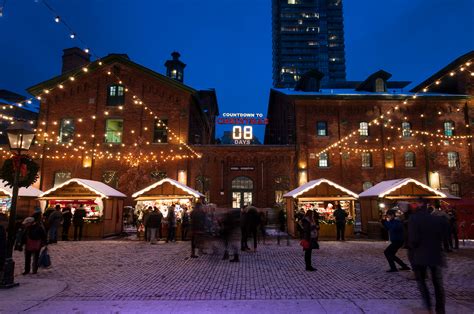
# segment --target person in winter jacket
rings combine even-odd
[[[175,206],[170,206],[168,210],[168,214],[167,218],[168,222],[168,236],[166,242],[175,242],[176,222]]]
[[[337,241],[341,240],[344,241],[345,239],[345,234],[346,218],[348,215],[346,211],[342,209],[341,205],[338,204],[336,209],[333,214],[335,218],[337,232],[337,236],[336,237]]]
[[[305,251],[304,257],[305,261],[306,271],[313,271],[317,270],[312,266],[312,250],[317,242],[317,238],[318,236],[317,231],[317,227],[312,210],[308,210],[305,215],[302,221],[303,227],[303,240],[310,245],[307,247],[303,247],[304,253]]]
[[[151,244],[156,244],[156,235],[159,228],[161,224],[161,217],[158,212],[160,211],[155,207],[150,213],[147,220],[147,225],[149,234],[148,237],[149,241],[150,240]]]
[[[73,217],[74,233],[74,241],[81,240],[82,238],[83,227],[84,223],[84,219],[86,216],[86,212],[82,204],[75,210]]]
[[[397,272],[398,270],[395,264],[396,263],[401,266],[400,270],[410,270],[410,267],[406,264],[399,258],[396,255],[397,251],[403,246],[404,240],[404,236],[403,223],[399,220],[395,218],[395,211],[389,210],[386,215],[386,218],[381,222],[387,230],[389,234],[390,245],[385,249],[384,254],[389,264],[390,268],[387,272]]]
[[[48,243],[53,244],[53,243],[57,243],[57,236],[59,227],[62,221],[62,216],[61,209],[60,205],[56,205],[54,211],[49,215],[48,220],[49,229],[48,233],[49,235],[49,239]]]
[[[36,221],[33,217],[28,217],[22,222],[25,228],[25,232],[23,234],[22,245],[26,246],[25,247],[25,263],[23,275],[29,274],[32,267],[32,273],[36,275],[38,268],[38,261],[41,247],[45,245],[47,237],[46,233],[44,229],[41,224]],[[33,261],[31,260],[33,256]]]
[[[63,209],[62,214],[63,221],[62,230],[62,239],[63,241],[67,241],[69,240],[68,237],[70,227],[72,222],[72,218],[73,216],[71,211],[71,207],[69,205]]]

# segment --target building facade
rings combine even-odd
[[[345,64],[345,55],[342,0],[272,0],[272,37],[273,59],[273,86],[279,88],[294,88],[302,75],[311,70],[317,69],[324,74],[323,82],[334,81],[344,81],[346,77]]]

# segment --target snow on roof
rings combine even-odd
[[[132,195],[133,198],[136,198],[160,185],[161,185],[167,182],[190,194],[197,198],[204,197],[204,195],[197,191],[175,180],[169,178],[165,178],[137,192]]]
[[[329,180],[323,178],[321,179],[313,180],[308,182],[293,190],[285,194],[284,197],[291,197],[296,198],[300,195],[306,192],[323,183],[325,183],[338,189],[357,199],[359,196],[355,193]]]
[[[126,195],[101,182],[97,181],[90,180],[77,178],[72,178],[61,184],[51,189],[46,191],[39,196],[42,197],[46,197],[50,194],[59,189],[71,183],[77,183],[82,186],[91,191],[99,195],[103,198],[116,197],[125,198]]]
[[[34,187],[30,186],[26,188],[23,187],[19,189],[19,196],[22,197],[37,197],[44,192]],[[12,195],[12,188],[7,186],[5,182],[4,181],[0,181],[0,191],[11,197]]]
[[[381,198],[402,187],[410,183],[413,183],[441,197],[446,198],[446,194],[436,190],[414,179],[410,178],[405,178],[403,179],[397,179],[393,180],[383,181],[368,189],[360,194],[359,193],[359,197],[377,197]]]
[[[390,92],[379,92],[357,91],[354,89],[322,89],[318,92],[312,91],[314,92],[296,91],[294,89],[276,88],[272,89],[276,91],[284,94],[290,96],[375,96],[383,96],[390,97],[388,96],[410,97],[414,96],[421,97],[432,97],[436,96],[443,97],[470,97],[467,95],[459,95],[436,93],[419,93],[405,92],[400,89],[389,89]]]

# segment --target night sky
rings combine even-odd
[[[272,71],[271,32],[271,0],[142,0],[138,1],[122,0],[47,0],[100,57],[112,52],[128,54],[132,60],[161,73],[165,72],[164,63],[175,49],[181,53],[183,62],[187,63],[185,83],[195,88],[216,88],[221,112],[261,112],[266,114]],[[474,0],[344,0],[344,7],[347,80],[360,80],[379,69],[383,69],[393,74],[393,80],[409,80],[417,84],[456,58],[474,48]],[[39,0],[11,0],[6,2],[3,15],[0,19],[0,89],[7,89],[26,95],[26,88],[60,73],[62,49],[81,44],[76,40],[71,40],[65,28],[54,22],[51,14]],[[222,129],[218,129],[218,136],[222,135]],[[263,134],[263,126],[259,133]]]

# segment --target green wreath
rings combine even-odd
[[[28,187],[37,181],[39,177],[38,172],[40,167],[30,156],[26,155],[16,155],[11,158],[6,160],[0,170],[0,179],[7,183],[7,186],[13,187],[15,171],[20,171],[20,175],[18,185],[18,187]]]

